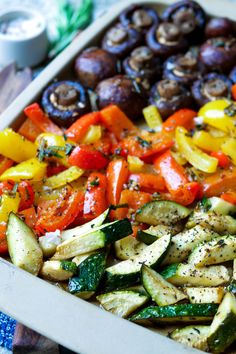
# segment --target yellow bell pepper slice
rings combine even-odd
[[[162,122],[162,118],[156,106],[152,105],[150,105],[143,109],[143,114],[147,124],[149,128],[154,129],[162,126],[163,120]]]
[[[87,144],[91,144],[96,142],[101,139],[102,135],[102,127],[99,125],[91,125],[88,130],[86,134],[82,140],[82,143]]]
[[[200,170],[207,173],[211,173],[215,172],[217,168],[218,160],[215,158],[210,156],[203,152],[195,146],[191,137],[187,136],[188,132],[187,130],[181,127],[177,127],[176,130],[176,140],[178,147],[178,148],[181,153],[191,165]]]
[[[221,151],[227,155],[228,156],[229,156],[235,166],[236,164],[236,139],[230,138],[229,138],[222,144],[221,149]]]
[[[0,211],[0,222],[7,222],[9,214],[12,212],[17,213],[19,207],[20,201],[20,197],[18,193],[16,192],[14,196],[12,196],[9,194],[3,194],[1,198]]]
[[[227,138],[228,137],[214,137],[209,133],[205,131],[201,130],[202,131],[196,131],[193,136],[193,143],[200,148],[209,151],[218,151],[221,149],[221,145],[224,143]]]
[[[127,159],[128,163],[128,167],[129,171],[134,173],[137,172],[141,172],[143,168],[144,164],[144,163],[139,157],[128,155]]]
[[[171,151],[171,155],[173,156],[177,163],[181,165],[185,165],[187,162],[187,161],[180,152],[176,151]]]
[[[44,183],[44,186],[46,186],[49,188],[54,189],[59,188],[77,179],[83,175],[84,172],[85,171],[75,166],[72,166],[66,170],[54,176],[47,178]]]
[[[32,158],[8,169],[0,176],[0,181],[8,180],[9,179],[14,181],[15,182],[19,182],[22,180],[29,180],[36,181],[40,180],[45,177],[47,164],[45,162],[41,162],[36,158]]]
[[[52,157],[52,159],[56,161],[60,164],[66,167],[69,167],[69,164],[67,160],[66,149],[66,144],[75,145],[75,143],[71,141],[67,140],[65,140],[63,136],[55,135],[57,134],[47,133],[43,133],[38,136],[36,140],[36,144],[38,148],[40,148],[44,142],[46,148],[53,148],[58,155],[60,155],[60,157]],[[59,149],[56,148],[59,147]]]
[[[225,113],[225,109],[230,106],[231,102],[227,100],[215,100],[217,101],[213,101],[209,102],[202,107],[199,111],[198,115],[202,117],[203,118],[203,122],[221,130],[227,133],[232,135],[236,135],[236,131],[234,123],[235,123],[236,115],[232,117],[231,117]]]
[[[28,140],[26,138],[15,132],[12,129],[8,128],[0,132],[0,154],[6,157],[11,159],[16,162],[21,162],[29,159],[35,156],[37,152],[37,148],[35,144]]]

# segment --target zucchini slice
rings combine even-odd
[[[33,275],[37,275],[43,263],[43,253],[31,228],[27,225],[15,214],[12,211],[9,216],[6,233],[9,252],[12,263],[16,266],[27,271]]]
[[[161,272],[161,275],[171,283],[178,286],[218,286],[227,283],[230,279],[230,275],[228,269],[224,266],[220,265],[208,267],[196,268],[190,264],[183,264],[174,264],[169,266]]]
[[[72,261],[73,262],[78,266],[81,263],[87,258],[91,255],[97,252],[95,250],[94,252],[90,252],[88,253],[82,254],[73,258]]]
[[[188,262],[196,267],[200,267],[208,265],[222,263],[227,261],[232,260],[236,257],[236,236],[228,235],[230,236],[223,236],[215,238],[213,240],[200,243],[192,252],[189,257]]]
[[[236,212],[236,206],[233,204],[226,201],[221,198],[217,197],[212,197],[208,199],[207,198],[207,202],[210,206],[209,210],[215,212],[216,214],[223,215],[228,215],[235,214]]]
[[[150,306],[140,311],[129,318],[132,321],[141,324],[145,324],[149,322],[162,323],[191,322],[208,322],[212,320],[217,311],[218,305],[214,304],[177,304],[179,305],[159,306]]]
[[[190,303],[221,303],[223,297],[225,293],[223,287],[197,287],[199,288],[192,287],[188,287],[184,289],[189,299]]]
[[[78,236],[92,232],[92,230],[101,226],[105,222],[108,217],[110,212],[110,208],[108,208],[100,215],[98,217],[83,225],[75,227],[75,228],[62,231],[61,233],[62,241],[65,241]]]
[[[234,295],[230,293],[226,293],[222,302],[219,307],[217,312],[210,327],[208,338],[208,342],[209,348],[212,353],[221,353],[225,351],[225,349],[229,347],[236,339],[236,299]]]
[[[111,243],[128,235],[132,234],[132,229],[129,219],[122,219],[124,220],[119,220],[103,225],[96,229],[94,229],[90,232],[73,238],[71,238],[57,246],[57,250],[53,257],[53,260],[60,260],[67,259],[102,248]]]
[[[126,260],[139,254],[148,246],[144,242],[139,242],[136,238],[131,235],[129,236],[125,237],[120,240],[116,241],[114,245],[116,257],[121,260]]]
[[[189,255],[193,248],[201,242],[201,241],[210,240],[214,237],[218,236],[214,231],[210,230],[199,225],[196,226],[188,230],[184,230],[184,231],[172,237],[170,247],[162,264],[165,265],[171,264],[184,261]]]
[[[164,225],[160,224],[161,225],[154,226],[150,226],[148,229],[144,230],[138,230],[137,237],[136,237],[139,241],[143,242],[148,245],[152,244],[154,242],[161,237],[170,234],[171,236],[175,235],[181,231],[183,227],[179,224],[178,224],[171,226]]]
[[[153,201],[144,205],[137,211],[136,215],[136,219],[138,222],[142,222],[147,224],[156,226],[157,224],[171,225],[181,220],[186,218],[191,212],[191,210],[181,205],[171,201]]]
[[[45,279],[53,281],[63,281],[67,280],[73,276],[77,271],[77,267],[75,263],[68,261],[48,261],[44,262],[42,267],[40,271],[40,275]]]
[[[236,234],[236,219],[228,215],[218,215],[213,212],[206,212],[194,211],[189,218],[187,224],[186,223],[186,228],[191,228],[197,225],[200,225],[206,228],[212,229],[212,230],[221,235],[232,234]]]
[[[198,325],[196,326],[189,326],[179,329],[177,329],[170,333],[170,338],[178,342],[191,347],[194,348],[204,351],[208,351],[208,347],[207,338],[209,331],[210,326]]]
[[[143,252],[138,255],[127,260],[121,262],[106,269],[105,276],[105,287],[107,291],[124,288],[130,286],[134,284],[140,280],[140,272],[142,264],[145,264],[154,268],[158,266],[162,260],[169,246],[171,237],[168,235],[164,236],[156,241],[151,245],[145,248]]]
[[[141,277],[142,283],[145,289],[152,299],[157,305],[162,306],[171,305],[188,298],[185,294],[173,285],[165,280],[163,277],[154,270],[150,268],[143,264],[141,271]]]
[[[100,283],[102,277],[104,273],[106,264],[106,252],[100,252],[91,255],[82,262],[78,267],[77,276],[73,277],[69,280],[68,287],[69,292],[75,295],[84,299],[89,299],[96,291]]]
[[[96,298],[104,309],[120,317],[125,318],[129,316],[133,312],[144,305],[149,299],[149,297],[136,291],[126,290],[117,291],[111,292],[97,296]]]

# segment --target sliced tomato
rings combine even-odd
[[[34,199],[34,192],[33,188],[29,182],[30,181],[23,181],[19,183],[17,190],[19,192],[21,200],[20,203],[19,209],[20,211],[31,207],[33,205]]]
[[[30,208],[23,210],[19,213],[19,215],[22,219],[30,228],[34,229],[36,224],[37,218],[36,212],[34,207],[30,207]]]
[[[6,224],[7,223],[4,222],[0,223],[0,255],[3,255],[7,253],[8,252],[8,248],[6,234]]]
[[[78,212],[78,205],[81,199],[81,195],[82,191],[74,190],[71,187],[67,186],[62,191],[59,197],[55,200],[42,201],[38,206],[38,218],[36,224],[36,230],[42,234],[46,231],[48,232],[58,230],[56,229],[62,230],[66,228],[70,224],[74,221],[77,216]]]

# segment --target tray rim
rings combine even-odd
[[[74,297],[50,284],[23,271],[0,257],[0,272],[1,276],[0,291],[0,310],[6,313],[27,326],[76,352],[80,350],[82,354],[110,354],[111,347],[113,354],[149,354],[155,344],[163,354],[175,350],[176,354],[187,353],[200,353],[200,351],[186,347],[159,334],[116,317],[83,300]],[[124,0],[110,8],[107,12],[95,21],[56,58],[47,66],[47,67],[0,116],[0,130],[13,125],[20,116],[25,106],[31,103],[40,93],[44,87],[58,75],[63,68],[71,62],[78,52],[82,50],[92,40],[100,33],[113,21],[122,10],[135,1],[129,0]],[[96,333],[98,329],[93,323],[93,319],[86,320],[90,326],[90,330],[84,328],[77,324],[83,334],[77,337],[75,328],[65,334],[61,329],[65,319],[72,325],[68,310],[77,305],[81,317],[85,320],[88,313],[95,318],[99,316],[98,322],[108,330],[105,334],[99,327],[100,337],[106,340],[109,332],[111,337],[109,341],[103,341],[103,346],[99,345],[100,341],[96,340],[90,341],[87,334],[92,330]],[[225,0],[222,8],[222,0],[197,0],[209,14],[233,17],[232,7],[236,9],[236,5]],[[64,310],[56,311],[55,321],[52,315],[53,310],[51,302],[45,306],[46,312],[40,314],[36,317],[32,316],[40,306],[40,302],[36,295],[39,293],[46,300],[48,295],[54,296],[54,306],[63,302]],[[135,3],[166,6],[176,1],[170,0],[136,0]],[[27,299],[27,305],[21,303],[22,297]],[[47,323],[43,323],[43,316],[47,317]],[[9,305],[10,299],[14,302],[13,306]],[[13,296],[15,290],[17,297]],[[118,338],[122,339],[120,344]],[[127,346],[125,348],[123,341]]]

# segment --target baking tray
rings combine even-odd
[[[154,331],[147,329],[114,316],[94,305],[69,294],[54,286],[16,267],[0,257],[0,310],[13,317],[18,321],[64,346],[80,354],[148,354],[153,353],[169,354],[175,352],[175,354],[187,354],[200,353],[200,351],[183,346]],[[61,78],[70,77],[73,72],[73,63],[76,56],[85,48],[98,43],[104,31],[117,17],[122,10],[134,1],[129,0],[120,2],[111,8],[82,33],[54,60],[47,67],[10,106],[0,117],[0,130],[9,126],[16,128],[21,124],[24,118],[22,112],[25,107],[39,98],[43,88],[55,78]],[[225,16],[234,19],[236,12],[236,5],[225,0],[197,0],[211,16]],[[164,7],[176,1],[170,0],[154,0],[150,1],[138,0],[134,3],[144,4],[155,7],[160,13]]]

